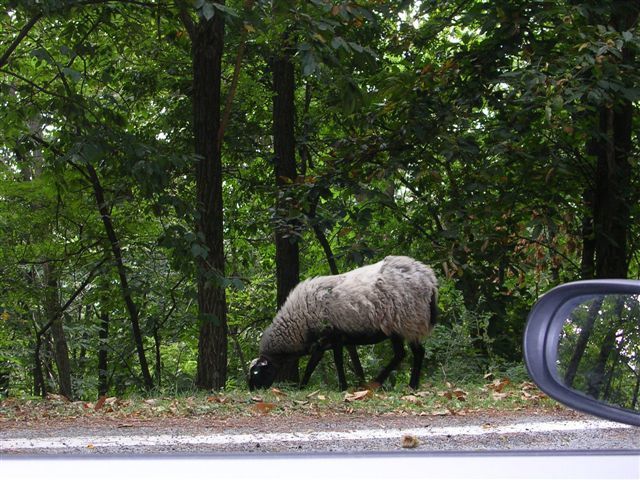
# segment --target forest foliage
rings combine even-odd
[[[236,1],[184,0],[0,0],[0,387],[11,395],[59,393],[76,399],[158,389],[169,391],[244,386],[248,361],[257,355],[258,338],[277,310],[281,270],[296,266],[288,280],[340,272],[395,254],[409,255],[433,266],[441,282],[440,305],[442,320],[427,344],[427,374],[463,379],[495,369],[521,369],[521,339],[528,310],[539,295],[561,282],[594,277],[639,277],[638,101],[640,97],[640,2],[573,0]],[[384,344],[360,350],[365,370],[371,376],[389,353]],[[336,383],[328,366],[315,381]]]

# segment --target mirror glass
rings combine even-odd
[[[557,374],[559,379],[569,387],[591,397],[609,404],[630,410],[639,411],[640,377],[640,295],[612,294],[585,297],[581,299],[568,310],[558,345]]]

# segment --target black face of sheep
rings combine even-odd
[[[276,366],[269,360],[263,357],[260,357],[253,362],[250,368],[248,381],[250,390],[269,388],[274,383],[277,372]]]

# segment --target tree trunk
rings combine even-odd
[[[33,392],[35,396],[40,396],[45,399],[47,392],[46,383],[44,379],[43,365],[40,353],[42,349],[42,338],[36,328],[36,342],[34,350],[34,360],[33,373],[34,387]]]
[[[579,366],[594,328],[595,322],[598,316],[604,300],[604,297],[599,297],[594,300],[587,313],[586,321],[582,324],[578,325],[580,329],[580,333],[570,360],[564,375],[564,382],[567,387],[572,387]]]
[[[595,277],[595,246],[593,220],[593,199],[594,193],[591,188],[587,188],[583,194],[583,200],[585,211],[582,221],[582,229],[581,233],[582,241],[581,264],[581,279],[591,279]]]
[[[198,388],[219,390],[225,386],[227,373],[227,329],[225,292],[222,283],[224,274],[223,224],[222,173],[221,146],[219,142],[221,69],[224,35],[224,18],[218,12],[209,20],[203,19],[192,28],[193,94],[193,121],[195,152],[199,158],[196,168],[196,182],[198,213],[196,229],[200,240],[207,249],[206,255],[198,257],[198,301],[200,321],[196,384]]]
[[[627,258],[627,237],[630,226],[630,189],[631,165],[628,159],[631,146],[631,134],[632,104],[623,104],[614,109],[601,107],[599,129],[605,140],[601,141],[597,159],[595,197],[594,201],[595,267],[597,278],[626,278],[628,265]]]
[[[284,303],[289,293],[299,283],[299,252],[298,237],[294,233],[297,224],[288,217],[295,207],[287,194],[287,186],[294,182],[297,176],[295,152],[295,83],[294,66],[291,61],[289,47],[285,46],[283,51],[273,60],[272,65],[274,97],[273,102],[274,167],[277,192],[275,240],[276,258],[277,303],[279,309]],[[277,380],[299,382],[298,360],[296,359],[289,362],[280,369]]]
[[[628,269],[627,240],[630,225],[631,179],[633,171],[632,162],[629,161],[632,148],[632,126],[634,110],[633,104],[627,100],[619,100],[611,106],[601,106],[599,113],[599,128],[596,141],[597,163],[596,172],[594,205],[595,261],[596,278],[626,278]],[[637,2],[631,2],[626,6],[621,2],[613,6],[611,24],[620,32],[632,27],[638,19],[639,6]],[[629,65],[633,62],[635,54],[633,50],[627,47],[622,50],[622,62]]]
[[[286,218],[287,214],[294,206],[285,198],[288,185],[296,180],[295,137],[294,127],[295,117],[294,92],[295,88],[294,67],[288,54],[288,52],[275,59],[272,66],[273,70],[274,99],[273,103],[274,167],[276,184],[278,191],[278,197],[276,204],[278,214],[282,216],[285,222],[275,229],[276,257],[277,298],[278,307],[282,306],[290,291],[299,283],[299,248],[297,237],[291,233],[296,228],[296,224],[291,222]]]
[[[154,348],[155,354],[155,372],[156,384],[159,389],[161,387],[162,375],[162,363],[161,348],[160,325],[155,318],[153,329]]]
[[[153,381],[149,371],[144,348],[143,339],[139,323],[139,314],[138,309],[133,299],[129,285],[128,278],[122,255],[121,246],[111,219],[111,215],[104,196],[104,190],[101,184],[97,173],[91,164],[87,164],[86,168],[92,183],[95,198],[111,248],[112,253],[115,261],[120,282],[120,287],[131,322],[134,341],[138,355],[139,362],[145,388],[150,391],[153,387]]]
[[[68,346],[62,322],[62,315],[59,294],[59,284],[57,271],[54,265],[48,262],[43,264],[45,286],[45,300],[44,305],[46,320],[51,323],[51,332],[53,340],[53,346],[54,358],[58,373],[58,382],[60,390],[60,394],[65,396],[68,400],[73,400],[74,396],[72,390],[71,371]]]
[[[99,315],[99,331],[98,370],[98,396],[105,396],[108,392],[109,388],[108,377],[108,347],[107,342],[108,342],[110,318],[108,312],[102,311]]]

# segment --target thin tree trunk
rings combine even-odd
[[[225,386],[227,374],[227,328],[225,291],[221,281],[224,276],[222,172],[221,146],[219,142],[221,100],[220,96],[221,82],[221,62],[224,45],[224,19],[217,11],[213,18],[207,20],[203,19],[195,26],[183,13],[183,20],[190,32],[192,41],[193,81],[193,121],[195,152],[199,157],[196,168],[196,182],[198,213],[196,229],[207,251],[206,255],[198,258],[198,300],[200,320],[196,385],[202,389],[220,389]]]
[[[98,370],[98,392],[99,396],[105,396],[108,392],[109,388],[108,367],[108,342],[110,318],[108,312],[102,310],[99,315],[99,331]]]
[[[605,375],[607,363],[616,346],[616,334],[620,326],[619,321],[622,317],[622,311],[624,307],[624,298],[621,297],[617,300],[613,316],[613,319],[618,319],[618,321],[611,322],[608,332],[602,341],[598,357],[596,362],[590,370],[589,375],[587,389],[587,394],[595,398],[600,398],[602,388],[605,384],[606,380]]]
[[[47,261],[43,266],[45,286],[45,300],[44,305],[46,320],[51,324],[50,328],[53,340],[53,346],[54,358],[58,373],[58,382],[60,390],[60,394],[72,401],[74,397],[72,389],[71,371],[68,346],[62,322],[62,315],[59,294],[59,284],[57,271],[54,265]]]
[[[582,222],[582,230],[581,234],[582,238],[581,267],[581,279],[590,279],[595,277],[595,245],[593,221],[593,189],[587,188],[583,195],[583,201],[585,208],[585,213]]]
[[[40,353],[42,349],[42,340],[41,336],[37,330],[36,333],[36,342],[34,350],[34,364],[33,368],[34,390],[33,394],[40,397],[45,398],[47,394],[46,385],[44,378],[44,375],[42,361]]]
[[[162,368],[161,355],[161,347],[160,326],[156,320],[153,327],[154,348],[155,354],[155,373],[156,383],[157,387],[161,387]]]
[[[120,243],[114,228],[111,218],[110,212],[104,196],[104,190],[101,184],[97,173],[91,164],[87,164],[86,168],[91,181],[98,209],[101,215],[102,219],[116,265],[117,271],[119,276],[121,291],[130,319],[133,335],[145,388],[150,391],[153,387],[153,381],[149,371],[145,353],[142,334],[139,323],[139,312],[131,293],[127,274],[123,259]]]
[[[595,322],[603,303],[604,298],[601,297],[594,300],[587,313],[587,317],[585,322],[579,325],[580,333],[566,371],[564,377],[564,382],[568,387],[572,387],[579,366],[594,328]]]

